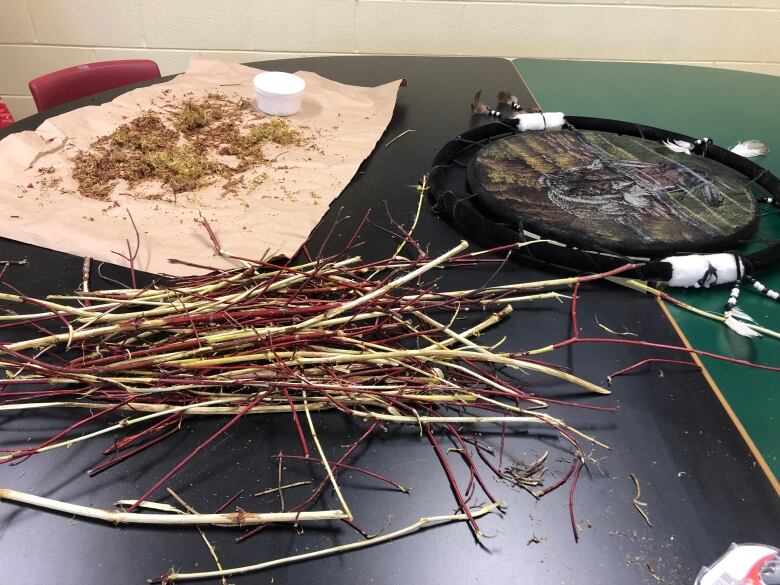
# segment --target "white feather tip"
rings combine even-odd
[[[744,323],[743,323],[730,315],[725,319],[724,323],[727,327],[739,335],[749,338],[754,338],[763,337],[760,333],[754,330]]]
[[[731,312],[732,316],[740,320],[749,322],[754,324],[757,322],[753,318],[738,307],[734,307]]]
[[[665,147],[674,152],[680,153],[691,154],[691,149],[693,146],[692,144],[685,141],[679,140],[664,140],[663,143]]]
[[[755,140],[748,140],[739,143],[730,149],[730,151],[740,156],[748,158],[767,155],[768,151],[767,146],[762,142]]]

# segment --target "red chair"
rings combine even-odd
[[[0,97],[0,129],[10,125],[14,123],[14,119],[4,101]]]
[[[30,81],[28,85],[39,112],[67,102],[88,96],[99,92],[129,84],[160,77],[160,72],[157,64],[150,60],[120,60],[93,63],[75,66],[41,76]]]

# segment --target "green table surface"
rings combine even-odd
[[[755,160],[776,174],[780,173],[780,116],[776,113],[780,99],[780,77],[700,67],[653,64],[517,59],[513,63],[543,109],[547,111],[562,111],[567,114],[628,120],[679,132],[696,137],[711,137],[719,146],[730,147],[743,139],[760,139],[769,145],[770,154]],[[704,357],[704,365],[774,476],[780,478],[780,374],[747,368]],[[672,307],[671,312],[692,347],[770,365],[780,365],[780,340],[769,338],[751,340],[740,337],[717,323]],[[765,327],[780,330],[780,306],[745,287],[738,305]],[[729,286],[720,286],[709,290],[668,290],[672,295],[699,308],[720,312],[729,294]],[[763,219],[759,239],[780,238],[780,216],[774,214]],[[774,290],[780,290],[780,269],[763,276],[759,279]],[[708,416],[705,412],[691,415]]]

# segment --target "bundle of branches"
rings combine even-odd
[[[317,556],[385,541],[438,521],[465,520],[479,538],[478,517],[501,505],[481,475],[475,453],[497,477],[527,489],[542,484],[538,473],[530,483],[525,473],[518,484],[516,470],[492,463],[484,445],[468,430],[484,424],[551,427],[573,446],[574,456],[566,473],[550,485],[531,492],[538,497],[570,482],[570,517],[576,538],[572,493],[585,458],[581,442],[601,443],[544,410],[551,404],[582,406],[529,393],[501,373],[502,368],[548,376],[602,395],[608,390],[530,356],[579,341],[576,319],[576,286],[632,269],[632,265],[604,274],[495,286],[488,284],[469,290],[442,290],[426,276],[432,271],[501,260],[482,255],[511,248],[469,253],[465,242],[434,259],[419,249],[414,260],[397,255],[372,263],[346,253],[295,265],[242,258],[243,267],[146,286],[34,299],[21,293],[0,295],[5,303],[34,306],[36,312],[22,314],[9,310],[0,319],[0,326],[29,326],[38,333],[32,338],[0,346],[0,363],[7,375],[0,383],[0,411],[66,408],[89,409],[90,415],[37,445],[5,450],[0,462],[10,462],[121,431],[125,436],[106,452],[113,457],[89,470],[95,474],[128,458],[161,439],[192,415],[226,417],[222,426],[121,511],[96,509],[1,489],[0,498],[118,523],[209,524],[240,526],[330,520],[352,523],[352,513],[336,479],[341,469],[357,469],[404,491],[404,487],[385,477],[348,465],[349,456],[383,424],[413,425],[431,443],[459,506],[455,514],[425,518],[402,530],[309,555]],[[156,493],[186,464],[244,417],[286,412],[300,440],[300,454],[283,456],[321,463],[326,476],[304,503],[288,511],[269,513],[172,514],[166,506],[153,501]],[[564,296],[551,287],[575,286],[572,308],[574,335],[570,340],[519,354],[477,344],[478,335],[511,315],[512,304]],[[312,413],[328,409],[365,422],[366,432],[336,461],[328,459],[318,437]],[[468,485],[460,486],[441,445],[443,433],[454,443],[470,473]],[[167,580],[216,576],[263,568],[259,566],[165,576]],[[338,510],[311,509],[329,484],[340,502]],[[120,422],[93,429],[111,412],[132,412]],[[473,505],[478,488],[490,503]],[[467,328],[456,325],[468,313]],[[151,507],[159,513],[144,513],[140,509]],[[218,241],[206,224],[220,254]]]

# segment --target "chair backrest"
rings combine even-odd
[[[14,119],[7,107],[4,101],[0,97],[0,128],[8,126],[14,123]]]
[[[75,66],[41,76],[30,81],[28,85],[39,112],[67,102],[120,86],[160,77],[160,70],[153,60],[119,60],[93,63]]]

